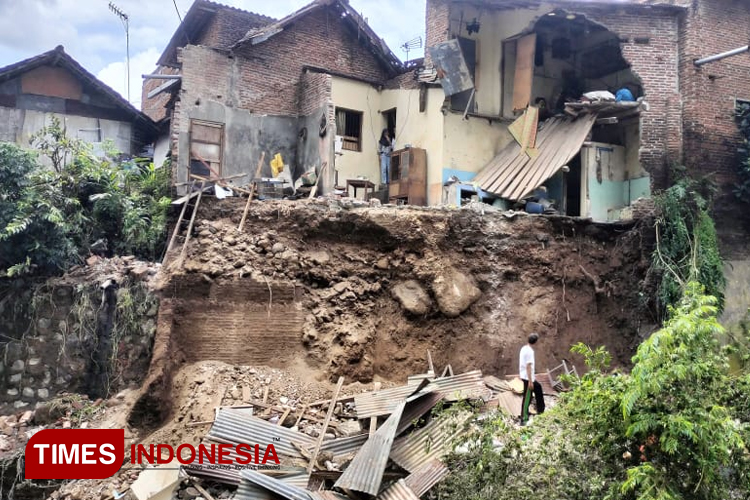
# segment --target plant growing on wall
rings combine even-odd
[[[739,182],[735,184],[734,193],[740,200],[746,202],[750,201],[750,104],[744,103],[738,105],[736,111],[736,120],[742,139],[742,143],[738,150],[739,155],[738,162],[738,174]]]

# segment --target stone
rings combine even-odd
[[[434,279],[432,286],[440,310],[446,317],[457,317],[465,311],[475,302],[480,298],[482,294],[481,290],[477,287],[473,278],[453,268],[448,268]]]
[[[13,389],[13,388],[11,389],[7,389],[6,394],[10,397],[16,397],[19,395],[19,391],[17,389]]]
[[[328,264],[331,260],[331,255],[326,251],[308,251],[303,254],[306,259],[311,261],[316,264],[321,265]]]
[[[427,314],[430,310],[432,306],[432,301],[428,294],[418,281],[410,280],[394,286],[391,292],[393,298],[397,300],[406,311],[412,314],[421,316]]]
[[[142,280],[146,278],[149,274],[150,269],[148,265],[144,264],[139,264],[130,270],[130,274],[137,280]]]
[[[33,375],[43,375],[45,368],[41,358],[30,358],[27,363],[27,371]]]
[[[21,382],[23,375],[19,373],[20,374],[15,374],[10,377],[9,379],[9,383],[13,385],[19,385]]]
[[[51,320],[47,318],[40,318],[37,322],[37,328],[44,331],[48,330],[51,326]]]
[[[11,369],[10,368],[11,373],[18,373],[23,372],[25,367],[25,363],[21,360],[17,360],[12,364]]]
[[[31,421],[34,416],[34,412],[32,411],[26,411],[19,419],[19,425],[26,425]]]
[[[49,397],[49,390],[44,388],[42,388],[37,390],[37,394],[38,398],[43,399],[48,399]]]
[[[237,239],[232,236],[227,236],[224,240],[225,244],[229,246],[235,246],[237,243]]]
[[[283,405],[285,405],[289,402],[289,398],[283,396],[279,398],[279,402]]]
[[[358,421],[354,420],[344,420],[338,424],[337,429],[344,437],[348,437],[357,435],[361,434],[362,430],[360,425]]]
[[[383,257],[376,262],[375,266],[377,269],[384,270],[388,270],[390,267],[389,259],[387,257]]]
[[[23,398],[27,398],[31,399],[35,397],[35,392],[32,388],[28,387],[24,387],[22,393]]]
[[[10,440],[11,439],[6,436],[0,436],[0,451],[5,452],[9,451],[12,449],[12,445]]]
[[[29,403],[21,401],[15,401],[13,405],[15,409],[19,409],[27,407]]]
[[[350,285],[346,282],[339,282],[333,286],[333,290],[337,293],[341,293],[347,291]]]
[[[273,245],[271,250],[274,254],[278,254],[283,253],[286,249],[285,245],[283,245],[283,244],[278,242]]]
[[[187,500],[191,500],[196,498],[200,496],[200,494],[196,488],[192,487],[188,487],[188,488],[182,491],[182,498],[183,498]]]

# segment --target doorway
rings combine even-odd
[[[397,119],[397,112],[396,108],[395,108],[382,112],[382,114],[386,125],[385,127],[389,131],[390,137],[395,139]]]
[[[565,215],[576,217],[581,217],[582,172],[581,165],[582,165],[581,154],[579,153],[568,163],[569,171],[563,174],[564,205],[563,210]]]

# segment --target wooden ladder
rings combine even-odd
[[[182,208],[163,258],[162,267],[166,264],[170,252],[174,246],[178,236],[189,205],[192,199],[197,198],[193,206],[190,220],[178,261],[178,269],[182,269],[187,252],[187,248],[192,235],[192,231],[203,194],[206,187],[206,181],[202,181],[198,192],[194,191],[196,182],[194,179],[189,185],[188,195],[185,196]]]

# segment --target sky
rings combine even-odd
[[[68,53],[89,71],[122,95],[127,98],[125,29],[121,21],[109,8],[109,0],[0,0],[0,68],[63,45]],[[114,0],[115,5],[129,15],[130,33],[130,101],[139,108],[143,74],[154,72],[156,62],[179,24],[175,5],[183,17],[194,0]],[[406,53],[399,48],[402,43],[420,36],[424,39],[424,22],[425,0],[350,0],[350,4],[366,18],[373,29],[384,39],[395,54],[404,61]],[[280,19],[312,0],[223,0],[219,2]],[[423,50],[417,49],[410,53],[409,58],[421,57]]]

